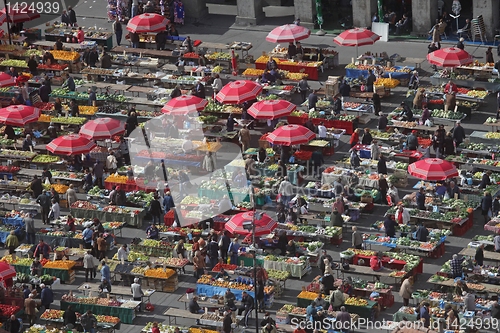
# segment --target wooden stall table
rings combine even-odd
[[[427,60],[423,58],[416,58],[410,57],[408,58],[404,58],[402,62],[405,63],[411,64],[415,64],[414,68],[417,69],[421,69],[421,64]]]
[[[453,288],[455,287],[455,283],[454,279],[448,278],[442,278],[445,280],[433,280],[433,279],[432,275],[427,281],[429,283],[438,286],[442,286],[446,287]],[[469,284],[469,288],[477,291],[482,291],[486,292],[495,293],[496,294],[500,292],[500,286],[498,285],[489,284],[483,283],[474,283],[474,285],[480,285],[485,288],[480,289],[476,289],[472,288]]]
[[[94,296],[97,297],[99,296],[99,289],[100,283],[83,283],[76,289],[82,292],[84,296],[93,296],[90,294],[94,293]],[[111,292],[108,294],[115,295],[120,295],[131,296],[132,294],[130,287],[112,285]],[[150,297],[157,291],[153,289],[149,289],[144,291],[143,300],[144,303],[144,298],[148,302],[150,302]]]
[[[229,48],[233,50],[240,50],[241,52],[241,59],[244,59],[247,55],[248,57],[248,51],[253,48],[252,43],[246,42],[233,42],[233,43],[229,45]]]
[[[133,85],[135,86],[128,86],[127,91],[128,92],[132,93],[133,97],[136,94],[138,98],[141,93],[143,93],[141,94],[152,95],[157,89],[158,88],[149,87],[137,86]]]
[[[160,59],[173,58],[177,59],[180,55],[180,53],[172,52],[174,51],[164,50],[157,50],[142,48],[130,48],[123,46],[117,46],[113,48],[108,52],[114,53],[118,53],[123,54],[124,52],[127,53],[131,53],[142,54],[142,56],[146,56],[158,58]]]
[[[201,308],[205,308],[206,307],[210,309],[219,309],[219,308],[224,305],[219,303],[214,303],[210,301],[210,298],[208,298],[205,300],[198,299],[197,303],[199,304]],[[184,303],[185,310],[188,310],[188,304],[191,300],[187,298],[186,294],[183,294],[178,300],[178,302]]]
[[[197,46],[195,47],[196,51],[198,54],[197,50],[200,48],[209,49],[214,49],[215,51],[219,51],[221,52],[230,48],[228,44],[217,43],[207,42],[203,42],[203,41]]]
[[[203,314],[194,314],[188,311],[170,307],[162,314],[168,317],[168,321],[169,325],[177,325],[176,321],[177,317],[191,319],[196,320],[200,320],[202,315]]]
[[[339,272],[344,280],[344,274],[352,274],[366,276],[371,276],[375,281],[380,282],[380,278],[394,278],[395,283],[401,283],[403,278],[407,277],[405,276],[401,277],[391,276],[392,271],[388,269],[384,269],[380,271],[374,271],[368,266],[350,265],[348,270],[340,269]]]
[[[496,264],[500,262],[500,253],[485,250],[484,253],[484,260],[493,262]],[[474,258],[477,251],[473,248],[463,248],[459,253],[460,255],[469,257]]]
[[[126,85],[112,84],[104,82],[95,82],[91,83],[85,83],[81,86],[87,88],[91,88],[95,87],[102,90],[106,91],[107,89],[114,90],[120,92],[124,92],[128,90],[128,89],[132,87],[131,85]]]

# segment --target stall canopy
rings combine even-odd
[[[424,180],[433,181],[439,181],[458,176],[458,172],[455,166],[450,162],[441,159],[435,158],[427,158],[413,163],[408,166],[408,170],[409,174],[413,176]]]
[[[296,109],[296,105],[288,101],[284,100],[264,100],[254,103],[248,110],[248,114],[249,114],[256,119],[272,120],[287,116]]]
[[[300,125],[286,125],[278,128],[271,133],[266,137],[266,140],[271,143],[277,145],[282,145],[289,146],[303,144],[307,143],[315,138],[316,134],[305,127]]]
[[[358,57],[358,46],[371,45],[375,43],[376,41],[380,39],[380,36],[374,33],[370,30],[363,28],[353,28],[355,29],[350,29],[343,32],[336,37],[332,40],[339,45],[344,46],[352,47],[356,46],[356,57]]]
[[[0,109],[0,123],[13,126],[23,126],[28,123],[35,122],[39,119],[40,115],[40,109],[31,106],[19,105],[12,105],[7,107]]]
[[[96,146],[95,142],[83,136],[76,134],[71,134],[56,138],[46,146],[47,150],[57,155],[69,155],[84,154],[88,153]]]
[[[24,8],[24,11],[21,3],[18,4],[18,8],[13,7],[8,11],[9,21],[12,23],[20,23],[30,21],[36,19],[40,17],[40,14],[33,7],[33,10],[29,8]],[[6,12],[5,8],[0,11],[0,19],[4,16]],[[6,17],[5,16],[3,23],[4,21],[5,23]]]
[[[158,32],[166,30],[166,26],[168,25],[168,19],[159,14],[149,13],[138,15],[134,17],[128,22],[127,26],[127,30],[134,33],[141,33]]]
[[[116,135],[119,135],[125,132],[125,124],[118,120],[106,117],[104,118],[100,118],[89,121],[82,126],[79,133],[80,135],[89,139],[100,140],[109,139]]]
[[[5,262],[0,262],[0,280],[4,280],[6,279],[13,278],[15,275],[16,277],[16,271],[12,266]]]
[[[443,67],[456,67],[466,65],[472,63],[473,59],[471,55],[467,52],[458,48],[451,47],[437,50],[427,55],[427,59],[431,64]]]
[[[256,99],[263,89],[261,85],[253,81],[245,80],[238,80],[226,84],[216,96],[215,99],[221,103],[228,104],[239,104]]]
[[[266,40],[273,43],[277,43],[294,42],[308,38],[310,35],[310,30],[304,27],[293,24],[287,24],[278,27],[274,29],[267,35]]]
[[[16,78],[4,72],[0,73],[0,87],[4,87],[17,85],[16,84]]]
[[[207,100],[198,97],[193,95],[181,95],[183,96],[176,97],[172,99],[163,107],[161,111],[166,114],[171,115],[186,115],[190,113],[201,111],[207,106],[208,102]]]
[[[261,236],[269,234],[277,227],[277,222],[275,221],[265,213],[259,214],[254,217],[257,218],[253,222],[253,217],[256,212],[250,211],[234,215],[225,225],[226,230],[233,234],[246,235],[252,234],[251,224],[255,222],[255,232],[255,236]]]

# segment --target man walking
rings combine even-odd
[[[36,202],[40,205],[41,209],[41,213],[42,219],[43,224],[48,224],[49,221],[48,216],[50,210],[51,204],[50,196],[48,195],[47,191],[45,191],[41,194],[40,194],[36,200]]]

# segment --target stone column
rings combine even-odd
[[[412,34],[415,35],[423,35],[427,36],[429,32],[435,23],[435,21],[438,17],[438,0],[412,0],[412,23],[413,27]]]
[[[188,0],[190,1],[185,1],[183,2],[185,7],[186,19],[188,21],[198,21],[202,19],[208,15],[208,8],[206,5],[206,0]]]
[[[377,0],[352,0],[352,6],[353,12],[352,14],[354,27],[361,28],[371,27],[372,16],[374,13],[378,13]]]
[[[316,14],[316,7],[315,0],[294,0],[295,15],[295,19],[300,19],[300,25],[305,27],[309,29],[314,29],[314,21]]]
[[[236,25],[248,26],[249,25],[256,25],[264,18],[263,5],[263,0],[237,0],[237,14],[235,22]]]
[[[492,41],[496,33],[495,30],[499,28],[500,19],[498,14],[500,9],[500,2],[497,0],[473,0],[473,18],[477,18],[477,16],[482,15],[485,24],[486,32],[486,36],[487,40]]]

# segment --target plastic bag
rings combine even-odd
[[[47,178],[49,177],[45,178],[45,185],[51,185],[49,178]]]
[[[153,306],[150,302],[146,304],[145,309],[147,311],[153,312],[155,308],[154,305]]]

